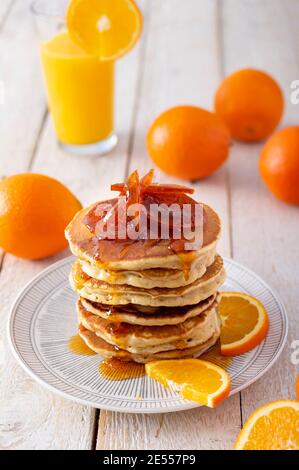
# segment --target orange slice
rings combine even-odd
[[[297,377],[296,388],[296,398],[299,402],[299,373]]]
[[[290,400],[282,400],[270,403],[256,410],[248,419],[238,436],[235,446],[235,450],[299,450],[299,402]]]
[[[227,356],[232,356],[242,354],[249,351],[258,345],[266,336],[269,326],[268,316],[265,309],[259,300],[246,294],[238,292],[222,292],[219,307],[219,313],[221,318],[222,324],[220,340],[221,344],[221,354]]]
[[[212,408],[218,405],[229,395],[230,389],[230,378],[226,371],[218,366],[207,361],[196,359],[184,359],[180,360],[171,360],[150,362],[145,366],[147,375],[156,380],[168,388],[172,387],[180,392],[181,396],[187,399]]]
[[[120,57],[129,51],[136,43],[142,31],[142,14],[133,0],[72,0],[67,11],[67,26],[72,39],[76,43],[83,49],[90,54],[95,55],[102,61],[112,61]]]

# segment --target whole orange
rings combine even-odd
[[[77,211],[81,209],[81,204],[67,188],[55,179],[39,174],[25,173],[8,177],[0,182],[0,246],[3,250],[16,256],[28,259],[38,259],[50,256],[66,248],[67,242],[64,236],[64,229]]]
[[[208,176],[218,169],[228,157],[230,139],[230,135],[227,128],[220,118],[213,113],[195,106],[179,106],[170,109],[164,112],[155,119],[150,128],[147,135],[147,145],[148,151],[154,163],[162,170],[169,175],[188,180],[194,180],[203,178]]]
[[[259,164],[260,173],[269,190],[279,199],[290,204],[299,204],[299,126],[291,126],[283,129],[275,133],[265,144],[261,152]]]
[[[242,69],[231,74],[222,81],[216,93],[214,104],[216,113],[225,121],[233,137],[238,140],[245,141],[258,141],[267,137],[276,128],[282,117],[284,106],[284,101],[282,92],[277,82],[269,75],[265,72],[253,69]]]

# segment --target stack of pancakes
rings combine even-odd
[[[216,246],[220,233],[220,220],[216,213],[208,206],[204,205],[203,243],[200,250],[176,252],[171,251],[167,240],[128,240],[101,240],[96,238],[85,223],[86,215],[96,207],[96,204],[79,212],[66,229],[66,235],[73,253],[78,257],[73,266],[70,276],[71,285],[80,297],[77,303],[79,326],[79,334],[88,347],[107,359],[113,357],[126,361],[134,361],[144,363],[157,359],[169,359],[199,356],[216,342],[220,335],[220,322],[217,309],[218,305],[218,290],[225,280],[225,272],[222,259],[216,252]]]

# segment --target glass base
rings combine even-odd
[[[109,153],[116,147],[118,140],[117,135],[113,134],[106,139],[92,144],[80,145],[72,145],[59,142],[59,145],[61,149],[71,154],[79,156],[97,156],[104,155]]]

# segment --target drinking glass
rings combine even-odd
[[[68,152],[80,155],[98,155],[110,152],[117,145],[117,138],[114,132],[114,62],[102,62],[96,57],[85,52],[73,42],[66,28],[65,16],[69,0],[36,0],[31,4],[31,9],[40,42],[40,55],[48,101],[58,141],[61,147]]]

